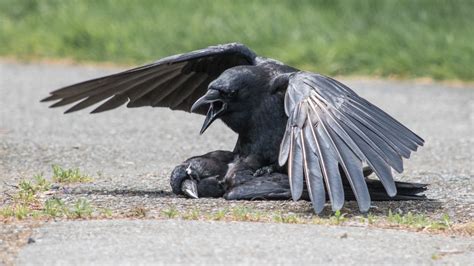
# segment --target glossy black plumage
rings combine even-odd
[[[391,169],[403,172],[403,158],[407,158],[425,141],[390,116],[358,95],[342,83],[322,75],[298,70],[275,60],[260,57],[242,44],[225,44],[165,58],[150,64],[112,75],[69,86],[52,92],[44,101],[56,100],[52,107],[75,104],[65,112],[77,111],[103,101],[93,112],[106,111],[127,103],[128,107],[150,106],[161,107],[194,112],[207,116],[202,132],[216,119],[220,119],[239,135],[235,148],[224,155],[218,152],[191,158],[173,172],[171,181],[174,192],[179,194],[181,181],[192,176],[182,169],[193,162],[202,167],[216,168],[208,176],[197,174],[194,179],[201,196],[223,196],[229,199],[247,199],[252,195],[272,199],[288,195],[288,186],[294,201],[304,196],[312,201],[316,213],[322,212],[327,195],[334,211],[341,209],[350,189],[363,213],[369,209],[375,186],[380,193],[380,186],[368,185],[363,173],[363,165],[367,164],[377,175],[386,191],[386,197],[377,196],[377,200],[395,196],[401,184],[394,181]],[[405,192],[420,192],[424,186],[413,185],[415,189],[411,190],[404,186],[405,199],[418,198]],[[280,180],[287,174],[287,183]],[[214,156],[224,156],[222,160]]]

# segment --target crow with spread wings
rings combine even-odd
[[[233,200],[256,199],[306,199],[311,201],[316,213],[321,213],[328,198],[334,211],[341,209],[346,199],[355,199],[361,212],[368,212],[372,200],[407,200],[424,199],[423,195],[418,194],[426,189],[426,185],[393,181],[392,168],[399,173],[403,171],[403,158],[407,158],[425,141],[383,111],[358,95],[345,85],[329,77],[299,70],[272,59],[261,57],[242,44],[231,43],[164,58],[153,63],[115,74],[83,82],[53,91],[44,101],[57,101],[50,107],[57,107],[75,103],[66,113],[76,111],[102,102],[92,113],[110,110],[126,103],[128,108],[145,106],[164,107],[205,115],[201,135],[217,118],[221,120],[239,136],[233,151],[216,151],[190,158],[175,168],[171,175],[172,192],[193,198],[204,197],[222,197]],[[379,180],[366,178],[374,171]]]

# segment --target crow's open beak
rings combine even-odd
[[[195,199],[199,198],[197,184],[197,180],[187,179],[182,182],[181,187],[182,192],[187,196]]]
[[[205,120],[201,129],[200,134],[203,134],[207,128],[211,125],[213,121],[219,117],[227,108],[227,104],[222,100],[220,92],[218,90],[210,89],[207,93],[196,101],[191,108],[191,112],[195,112],[197,109],[205,104],[210,104]]]

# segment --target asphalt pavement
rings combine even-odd
[[[84,111],[67,115],[60,113],[66,109],[48,109],[47,104],[38,102],[50,91],[72,83],[118,71],[118,68],[2,62],[0,69],[0,199],[19,180],[41,172],[50,177],[52,164],[80,169],[94,177],[94,183],[79,187],[86,191],[108,191],[137,192],[131,197],[125,197],[84,193],[79,195],[110,208],[124,208],[137,203],[151,207],[172,203],[183,207],[204,205],[213,207],[228,204],[222,200],[205,200],[191,201],[175,197],[169,193],[168,176],[173,167],[188,157],[219,149],[232,149],[237,136],[220,123],[213,124],[204,135],[198,136],[203,117],[183,112],[149,107],[133,109],[122,107],[106,113],[91,115]],[[33,230],[32,235],[36,242],[23,247],[16,258],[18,264],[79,264],[88,263],[105,264],[194,263],[198,264],[219,263],[251,264],[272,263],[286,264],[327,262],[357,264],[362,263],[383,264],[448,262],[465,265],[473,261],[473,239],[468,237],[432,236],[418,233],[367,228],[225,222],[200,222],[173,220],[105,220],[101,221],[67,221],[48,223]],[[474,215],[473,175],[474,109],[474,85],[453,86],[439,83],[361,79],[341,79],[362,96],[385,110],[425,139],[426,144],[406,162],[404,173],[396,175],[399,180],[423,182],[431,184],[427,195],[441,204],[435,215],[446,213],[456,222],[472,222]],[[284,205],[283,212],[296,209],[311,210],[307,203],[256,202],[254,208],[277,208]],[[152,191],[161,191],[162,196],[150,196]],[[0,247],[9,243],[0,242]]]
[[[142,264],[225,265],[313,265],[317,264],[372,265],[394,264],[401,265],[413,265],[428,264],[436,261],[466,265],[472,264],[473,252],[465,252],[472,248],[472,239],[425,235],[390,230],[332,227],[313,225],[301,225],[233,222],[231,223],[171,220],[162,221],[150,220],[120,220],[116,221],[93,221],[52,223],[38,229],[32,237],[37,241],[20,251],[18,265],[133,265]]]

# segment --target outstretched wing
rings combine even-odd
[[[285,111],[289,118],[279,154],[279,164],[284,165],[288,160],[288,171],[292,196],[294,200],[300,199],[303,189],[304,178],[314,208],[317,213],[321,212],[324,206],[326,189],[334,211],[342,208],[344,201],[344,191],[341,176],[341,171],[345,174],[353,190],[361,212],[367,212],[370,206],[370,197],[362,170],[364,162],[372,168],[381,181],[389,196],[393,196],[397,193],[395,183],[392,176],[391,167],[398,172],[403,172],[403,165],[402,158],[409,158],[411,151],[415,151],[417,147],[423,145],[424,140],[380,109],[359,96],[345,85],[333,79],[317,74],[305,72],[298,72],[288,76],[288,86],[285,98]]]
[[[189,112],[193,103],[206,92],[209,83],[227,69],[239,65],[251,65],[255,63],[255,53],[245,46],[237,43],[214,46],[184,54],[164,58],[153,63],[115,74],[90,80],[69,86],[53,91],[50,96],[41,101],[48,101],[59,100],[50,107],[57,107],[73,103],[77,103],[65,112],[67,113],[80,110],[107,99],[105,102],[92,111],[92,113],[101,112],[115,108],[128,102],[127,107],[138,107],[142,106],[165,107]],[[198,113],[205,114],[206,110],[198,110]]]

